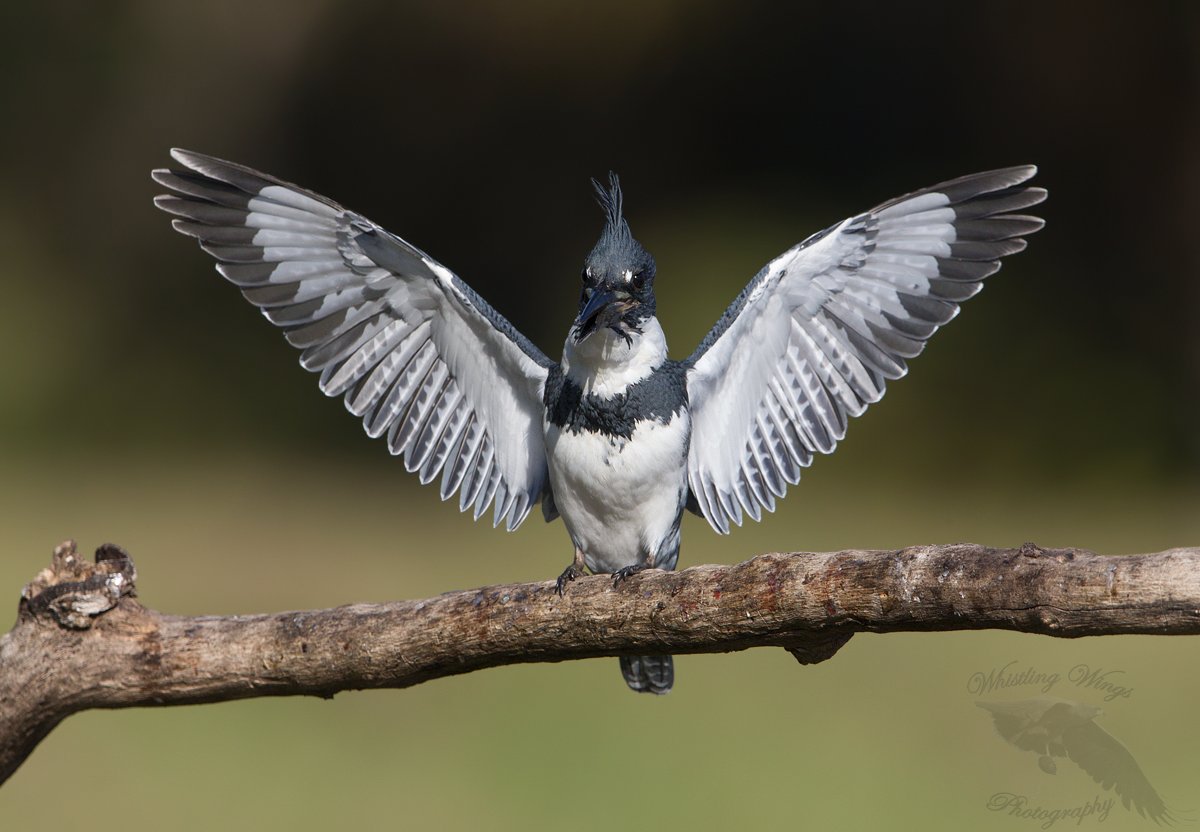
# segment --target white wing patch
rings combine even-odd
[[[175,215],[174,228],[193,237],[218,260],[218,271],[237,286],[301,352],[301,365],[320,374],[320,389],[329,396],[341,396],[371,437],[386,437],[389,449],[427,484],[441,472],[441,497],[460,494],[460,508],[480,516],[494,503],[494,522],[515,530],[547,489],[548,473],[541,431],[541,401],[549,360],[449,270],[403,240],[330,201],[247,168],[179,149],[171,153],[187,170],[155,170],[154,178],[174,193],[156,198],[157,206]]]
[[[815,453],[831,453],[844,435],[849,417],[857,416],[884,394],[887,380],[904,376],[908,359],[920,353],[929,337],[958,313],[959,304],[980,291],[982,280],[999,269],[1001,257],[1024,249],[1023,236],[1039,230],[1042,220],[1014,213],[1043,201],[1045,190],[1022,186],[1037,170],[1030,166],[971,175],[901,197],[822,232],[771,261],[747,287],[689,359],[688,390],[693,424],[687,474],[694,505],[718,532],[726,533],[747,514],[756,520],[795,484]]]

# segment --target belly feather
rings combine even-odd
[[[556,505],[574,542],[584,551],[590,570],[608,572],[645,561],[647,553],[655,553],[676,527],[686,489],[685,457],[689,430],[687,412],[681,412],[666,424],[653,420],[639,422],[629,438],[615,437],[587,430],[565,430],[553,425],[545,426],[551,481]]]

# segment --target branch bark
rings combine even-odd
[[[648,570],[614,588],[607,575],[579,579],[559,598],[552,582],[494,586],[421,600],[253,616],[181,617],[158,613],[135,600],[136,572],[129,556],[117,546],[102,545],[93,564],[82,560],[70,540],[56,548],[52,564],[23,590],[16,626],[0,640],[0,783],[9,777],[50,730],[72,713],[88,709],[214,702],[270,695],[332,695],[340,690],[407,687],[427,680],[499,665],[630,654],[724,652],[763,646],[783,646],[805,665],[830,658],[856,632],[1001,629],[1066,637],[1114,634],[1200,634],[1200,548],[1176,549],[1155,554],[1105,557],[1078,549],[994,549],[972,544],[918,546],[892,551],[767,554],[734,566],[699,566],[673,573]]]

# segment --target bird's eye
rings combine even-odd
[[[637,291],[644,290],[646,281],[645,274],[643,271],[636,271],[631,278],[631,286]]]
[[[590,282],[592,276],[590,267],[582,269],[581,276],[582,280],[585,284]]]

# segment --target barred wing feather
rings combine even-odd
[[[906,360],[920,353],[929,337],[957,314],[960,304],[981,290],[981,281],[1000,269],[1000,258],[1025,248],[1023,237],[1043,227],[1041,219],[1017,213],[1044,200],[1045,190],[1024,185],[1037,171],[1032,165],[970,175],[900,197],[820,232],[771,261],[745,288],[688,360],[687,383],[693,430],[688,460],[689,506],[723,534],[746,514],[759,521],[762,507],[770,511],[817,453],[831,453],[845,434],[848,420],[884,395],[886,382],[906,374]]]
[[[386,437],[388,448],[427,484],[441,472],[441,498],[459,493],[461,510],[472,509],[476,519],[494,503],[494,522],[515,530],[547,489],[548,476],[541,430],[541,397],[550,361],[456,275],[415,247],[364,218],[320,196],[244,167],[185,150],[171,151],[183,170],[154,170],[154,179],[173,193],[155,198],[159,208],[176,216],[174,228],[195,238],[218,262],[217,269],[301,350],[301,366],[319,373],[322,392],[341,397],[372,437]]]

